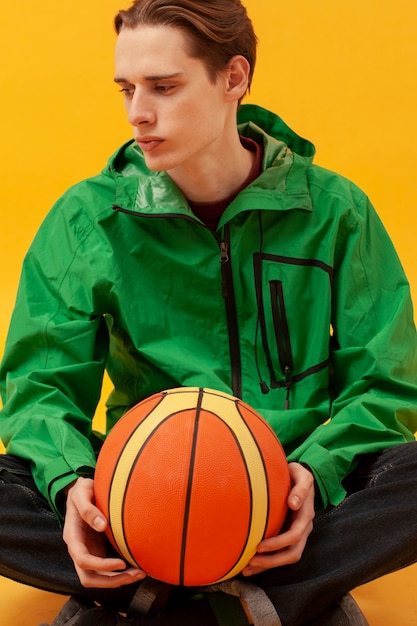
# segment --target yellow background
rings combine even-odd
[[[296,132],[312,140],[317,148],[317,163],[350,177],[369,194],[391,235],[416,294],[417,278],[415,231],[417,143],[417,5],[415,0],[290,0],[246,0],[260,40],[258,66],[250,100],[277,111]],[[114,35],[111,22],[115,11],[127,5],[121,0],[23,0],[3,4],[0,25],[1,64],[0,135],[2,139],[0,231],[1,276],[0,345],[2,349],[15,295],[23,255],[44,215],[59,195],[71,184],[100,170],[116,147],[130,136],[120,96],[112,83]],[[371,626],[408,625],[417,623],[415,592],[411,590],[417,578],[415,567],[360,589],[357,596],[367,611]],[[1,580],[0,623],[34,626],[51,615],[62,600]]]

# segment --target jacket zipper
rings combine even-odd
[[[224,239],[219,242],[221,271],[222,277],[222,294],[225,301],[229,338],[229,344],[232,378],[232,390],[234,395],[240,399],[242,395],[241,364],[240,342],[239,341],[238,322],[236,304],[233,281],[233,277],[230,254],[230,235],[229,226],[225,225]]]
[[[241,359],[237,313],[230,256],[230,230],[229,225],[225,225],[224,239],[220,240],[216,234],[214,235],[218,243],[220,250],[220,258],[222,281],[222,293],[226,306],[226,311],[229,339],[229,347],[231,364],[232,380],[232,392],[237,398],[242,398]],[[119,212],[128,214],[138,216],[136,211],[124,209],[117,205],[113,205],[113,209]],[[194,218],[178,214],[176,217],[197,222]],[[151,217],[166,217],[157,215]],[[201,227],[208,228],[203,223]]]

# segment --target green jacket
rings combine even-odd
[[[193,214],[183,196],[166,174],[149,172],[137,144],[130,142],[119,150],[102,173],[71,188],[48,214],[26,257],[1,371],[1,384],[4,406],[0,416],[0,433],[9,453],[31,459],[35,481],[56,511],[61,511],[60,490],[79,475],[92,475],[99,442],[91,427],[106,367],[115,388],[108,401],[108,430],[129,407],[156,391],[177,386],[204,386],[235,394],[257,409],[271,424],[284,445],[289,460],[303,462],[312,468],[324,503],[338,504],[345,496],[342,480],[354,467],[358,456],[411,440],[417,428],[417,344],[408,284],[391,242],[365,195],[348,180],[312,164],[314,146],[293,133],[276,115],[248,104],[239,111],[240,132],[264,144],[264,172],[229,205],[214,235]]]

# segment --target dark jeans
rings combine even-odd
[[[347,496],[340,505],[317,513],[312,532],[300,563],[274,569],[251,578],[250,581],[264,588],[274,604],[285,626],[303,624],[320,624],[320,615],[339,598],[355,587],[417,561],[417,441],[389,449],[381,453],[364,457],[359,465],[346,482]],[[83,589],[80,584],[62,538],[62,532],[58,522],[33,484],[29,469],[23,461],[15,457],[0,454],[0,574],[26,584],[62,594],[82,594],[103,603],[121,607],[128,603],[135,590],[134,586],[113,590]]]

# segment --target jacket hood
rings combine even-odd
[[[285,144],[293,152],[301,156],[312,160],[315,154],[315,147],[311,142],[299,136],[277,115],[259,106],[250,104],[246,104],[241,106],[238,111],[237,118],[239,128],[242,134],[247,135],[244,131],[254,125],[258,127],[259,131],[265,133],[276,140]]]
[[[263,174],[245,190],[239,194],[240,210],[245,210],[245,204],[242,199],[248,199],[249,208],[253,208],[254,195],[262,189],[262,196],[258,193],[258,208],[269,209],[297,208],[311,210],[310,196],[308,191],[307,170],[313,160],[315,148],[312,143],[296,134],[274,113],[255,105],[247,104],[239,108],[237,118],[239,133],[262,143],[264,150]],[[186,199],[180,191],[165,172],[156,172],[148,170],[142,151],[133,139],[121,147],[110,159],[103,173],[113,179],[116,188],[114,202],[115,207],[126,211],[145,214],[161,213],[182,215],[186,214],[195,219]],[[227,218],[231,212],[227,210]],[[280,201],[276,202],[279,194]]]

